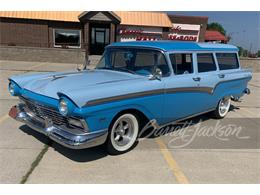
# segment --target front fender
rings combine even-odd
[[[115,116],[120,112],[131,109],[137,110],[144,114],[148,119],[149,120],[155,119],[160,123],[163,112],[162,99],[162,95],[155,95],[157,96],[152,96],[134,99],[115,102],[82,108],[76,110],[74,114],[83,116],[86,120],[91,131],[95,131],[99,130],[108,129],[108,128],[112,121]]]

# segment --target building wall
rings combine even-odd
[[[35,47],[31,47],[25,46],[27,47],[19,46],[14,47],[12,46],[0,46],[0,60],[22,61],[26,61],[45,62],[66,63],[71,63],[80,64],[84,63],[85,57],[85,50],[81,49],[71,49],[51,48]]]
[[[84,19],[77,22],[70,22],[29,19],[7,18],[0,18],[0,38],[1,52],[0,59],[12,59],[16,55],[17,60],[40,61],[44,61],[67,62],[71,61],[75,62],[78,58],[81,63],[82,59],[82,55],[84,52],[89,53],[90,47],[90,23],[106,24],[110,29],[110,42],[125,40],[129,40],[133,38],[140,40],[158,40],[163,39],[167,40],[170,32],[170,27],[152,27],[144,26],[122,25],[118,24],[118,22],[104,14],[100,14],[96,16]],[[54,29],[64,29],[81,30],[81,48],[73,49],[54,48]],[[208,17],[169,16],[173,23],[188,24],[198,24],[201,26],[199,38],[199,41],[204,41],[204,36],[206,29]],[[136,31],[138,32],[129,32],[129,34],[119,34],[119,30],[123,28]],[[49,48],[49,54],[47,53]],[[105,21],[98,21],[103,20]]]
[[[48,42],[48,26],[47,22],[43,21],[35,20],[27,20],[19,19],[1,18],[0,21],[0,27],[1,31],[0,38],[0,45],[19,46],[41,47],[48,47],[49,43]]]
[[[65,22],[37,20],[16,19],[8,18],[0,18],[0,27],[1,31],[0,38],[0,44],[8,46],[19,46],[38,47],[42,47],[46,48],[50,47],[54,47],[54,43],[53,30],[58,28],[63,29],[70,29],[81,30],[81,44],[83,48],[83,43],[85,38],[84,33],[84,29],[82,24],[78,22]]]

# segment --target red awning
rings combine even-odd
[[[227,39],[224,35],[217,31],[213,31],[207,30],[205,33],[205,41],[227,41]]]

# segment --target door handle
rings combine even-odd
[[[218,74],[219,78],[224,78],[225,76],[225,74],[219,74],[219,76]]]
[[[202,79],[199,77],[194,77],[193,80],[196,81],[200,81]]]

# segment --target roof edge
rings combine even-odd
[[[121,19],[115,12],[111,11],[95,11],[98,12],[105,12],[109,14],[119,23],[121,22]],[[93,11],[85,11],[81,13],[78,17],[79,20],[82,20],[80,19],[84,17],[91,12],[95,12]]]

